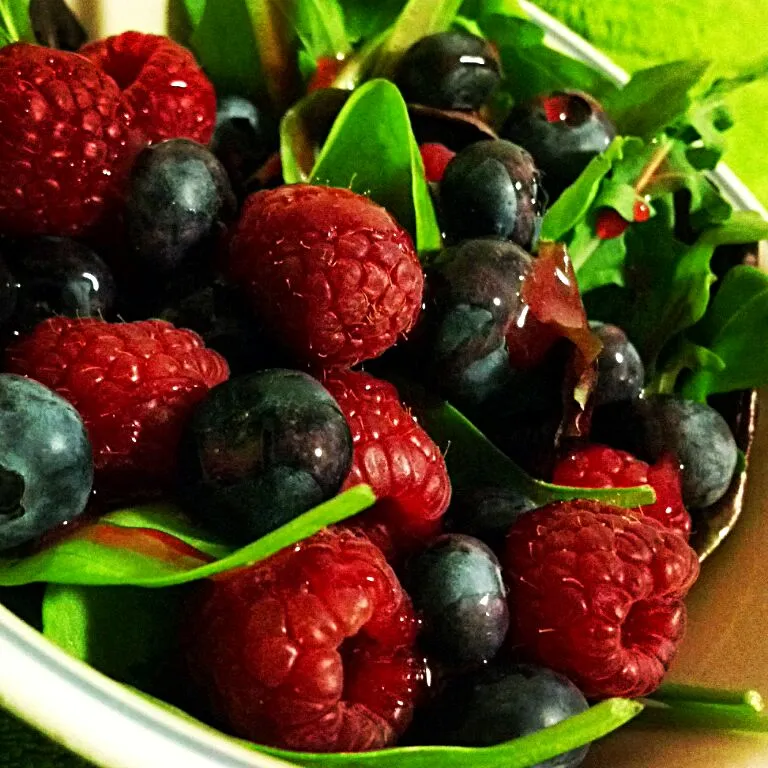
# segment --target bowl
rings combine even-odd
[[[63,745],[103,768],[164,768],[183,765],[188,768],[278,768],[289,764],[240,747],[208,728],[200,727],[157,706],[61,651],[4,607],[0,607],[0,704]],[[768,623],[768,602],[763,599],[763,564],[768,558],[768,529],[761,524],[768,496],[768,418],[758,418],[742,515],[733,532],[706,562],[700,579],[689,597],[689,630],[668,678],[672,681],[723,687],[768,689],[768,639],[764,630]],[[631,725],[594,744],[584,765],[588,768],[646,768],[658,765],[675,765],[679,768],[709,768],[713,765],[746,768],[768,765],[768,742],[751,736],[726,733],[669,730]],[[161,0],[107,1],[70,0],[91,33],[110,34],[134,27],[151,33],[164,31],[167,4]],[[519,1],[532,20],[545,29],[551,46],[594,67],[620,83],[626,82],[628,74],[560,23],[526,0]],[[736,208],[756,210],[768,219],[768,212],[728,168],[720,165],[712,176]]]

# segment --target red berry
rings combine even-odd
[[[439,183],[442,179],[446,168],[456,154],[443,144],[435,143],[426,143],[419,146],[421,156],[425,169],[426,177],[429,182]]]
[[[450,502],[451,486],[444,459],[439,449],[401,402],[395,386],[363,373],[337,372],[329,375],[323,383],[339,405],[351,429],[354,448],[352,467],[343,487],[348,488],[363,483],[370,485],[378,499],[377,505],[355,520],[355,527],[364,530],[392,562],[422,546],[441,531],[442,518]]]
[[[124,100],[134,109],[136,123],[151,142],[174,138],[188,138],[207,145],[212,137],[216,118],[216,97],[213,86],[188,50],[166,37],[136,32],[125,33],[85,45],[80,52],[115,80],[123,92]]]
[[[649,206],[645,201],[637,200],[634,204],[633,209],[634,221],[640,223],[648,221],[651,215],[651,210]]]
[[[595,229],[598,238],[604,240],[616,238],[623,234],[629,226],[630,222],[626,220],[615,210],[611,208],[604,208],[598,214]]]
[[[315,91],[331,87],[339,74],[345,63],[344,58],[334,57],[320,57],[316,63],[316,70],[307,86],[307,93],[311,93]]]
[[[121,199],[123,185],[131,162],[143,143],[141,135],[131,128],[132,110],[123,102],[119,89],[113,80],[79,55],[19,42],[0,49],[0,178],[0,233],[12,235],[39,234],[76,237],[87,235],[104,223]]]
[[[684,633],[686,612],[683,599],[699,574],[698,557],[681,536],[662,527],[658,522],[588,500],[552,504],[520,517],[508,534],[504,561],[512,620],[511,638],[524,655],[569,677],[588,697],[645,696],[660,684]]]
[[[667,528],[678,531],[688,539],[691,529],[691,518],[682,501],[681,472],[679,464],[671,455],[664,455],[656,464],[651,466],[626,452],[601,445],[594,444],[581,446],[569,451],[554,468],[553,481],[561,485],[589,488],[624,488],[646,484],[651,485],[656,494],[656,502],[639,508],[643,514],[656,520]]]
[[[362,196],[345,189],[304,185],[292,185],[253,194],[246,202],[230,248],[229,270],[233,280],[246,290],[257,312],[283,344],[302,360],[321,368],[346,367],[380,355],[413,327],[422,305],[423,274],[410,237],[381,206]]]
[[[215,352],[205,348],[201,339],[191,331],[179,330],[169,323],[157,320],[128,323],[110,323],[92,318],[72,319],[60,317],[44,321],[7,351],[6,370],[38,380],[70,401],[83,418],[93,448],[97,490],[109,499],[153,495],[175,481],[177,446],[185,421],[193,406],[202,399],[211,387],[227,379],[229,371],[225,360]]]
[[[297,750],[319,752],[363,751],[392,746],[410,723],[414,702],[421,687],[422,666],[414,651],[416,625],[410,601],[380,551],[366,538],[348,531],[325,531],[256,565],[230,572],[202,585],[196,601],[189,607],[183,638],[184,655],[190,679],[215,716],[235,734],[260,743]]]

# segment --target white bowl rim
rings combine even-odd
[[[212,730],[200,727],[154,704],[64,652],[0,604],[0,704],[62,745],[102,768],[165,768],[182,765],[186,768],[279,768],[294,765],[239,746]],[[560,22],[527,0],[518,1],[530,19],[546,30],[548,42],[552,47],[593,66],[621,85],[627,82],[629,74]],[[720,164],[711,176],[736,208],[756,211],[768,220],[768,211],[726,165]]]

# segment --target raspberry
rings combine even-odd
[[[256,193],[247,199],[230,248],[229,271],[233,279],[246,290],[254,307],[275,335],[300,358],[321,368],[348,367],[381,354],[412,328],[421,309],[423,274],[410,237],[383,208],[364,197],[344,189],[303,185],[293,185]]]
[[[409,599],[379,550],[366,538],[347,531],[324,531],[255,565],[225,574],[203,585],[187,613],[182,638],[183,653],[193,689],[205,702],[217,720],[239,736],[277,747],[316,752],[373,750],[393,745],[409,724],[421,682],[423,668],[414,651],[416,624]]]
[[[446,168],[456,153],[444,145],[437,143],[426,143],[419,146],[420,152],[425,169],[427,181],[439,183],[442,179]]]
[[[391,562],[420,547],[441,531],[443,516],[450,502],[451,486],[444,459],[439,449],[402,404],[394,386],[363,373],[338,372],[329,374],[323,383],[339,405],[351,429],[354,448],[352,467],[343,487],[347,488],[363,483],[370,485],[378,499],[377,505],[355,520],[354,526],[362,529],[385,553]]]
[[[128,323],[110,323],[92,318],[71,319],[60,317],[44,321],[7,351],[7,370],[40,381],[74,404],[83,419],[93,448],[97,490],[109,499],[153,495],[170,485],[175,479],[177,446],[183,426],[194,404],[201,400],[211,387],[227,379],[228,369],[225,360],[214,351],[205,349],[201,338],[191,331],[179,330],[169,323],[157,320]]]
[[[188,138],[207,145],[213,134],[216,115],[216,96],[212,85],[189,51],[166,37],[136,32],[125,33],[85,45],[80,52],[115,80],[123,92],[124,101],[134,109],[136,122],[151,143],[173,138]]]
[[[659,685],[683,635],[686,615],[682,600],[699,574],[698,558],[682,537],[653,520],[587,500],[552,504],[521,517],[508,533],[504,562],[512,619],[510,636],[526,656],[569,677],[588,697],[645,696]]]
[[[131,127],[133,111],[122,101],[119,89],[113,80],[79,55],[19,42],[0,49],[0,175],[0,233],[21,236],[37,234],[77,237],[86,236],[103,225],[121,199],[123,184],[133,158],[142,145],[141,135]]]
[[[680,466],[671,455],[665,453],[655,465],[649,465],[626,452],[597,444],[579,446],[571,451],[556,465],[553,474],[553,482],[562,485],[590,488],[623,488],[646,484],[650,485],[656,493],[656,501],[652,504],[642,506],[638,509],[645,515],[658,521],[667,528],[677,531],[688,539],[691,531],[691,518],[683,503]]]

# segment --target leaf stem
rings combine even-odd
[[[649,699],[674,705],[679,702],[701,703],[716,704],[749,708],[756,713],[762,712],[765,706],[763,698],[759,692],[753,689],[722,689],[693,685],[670,683],[663,684]]]
[[[667,140],[654,152],[634,186],[635,191],[639,196],[652,180],[656,172],[668,156],[671,151],[673,145],[671,141]]]
[[[20,35],[14,21],[12,14],[4,0],[0,0],[0,19],[4,25],[6,31],[4,35],[9,41],[11,43],[20,41]]]
[[[647,699],[645,702],[646,706],[638,722],[669,727],[680,727],[698,729],[732,731],[751,733],[768,733],[768,718],[756,712],[754,708],[748,704],[734,705],[679,700],[666,704]]]

